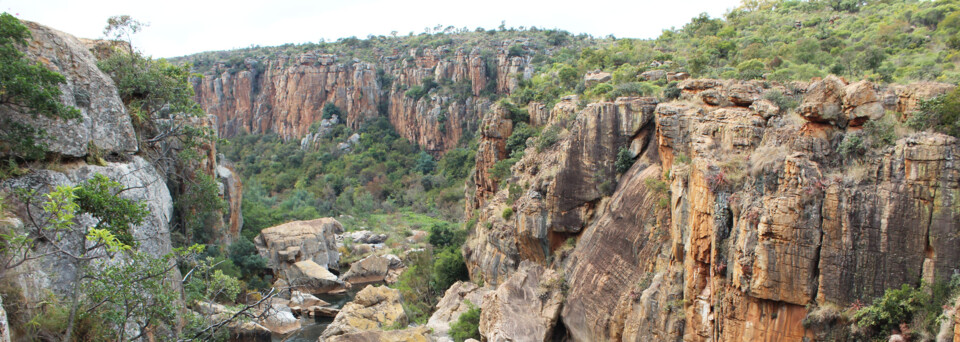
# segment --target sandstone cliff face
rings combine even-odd
[[[82,157],[87,155],[88,143],[92,143],[109,153],[124,153],[137,151],[137,140],[127,112],[110,77],[99,70],[96,64],[96,59],[78,39],[68,34],[35,23],[24,21],[32,36],[28,46],[24,52],[27,58],[63,75],[66,82],[60,85],[62,103],[75,107],[81,111],[81,119],[67,120],[52,120],[42,116],[35,117],[5,106],[0,106],[1,115],[45,129],[49,138],[46,142],[49,151],[72,157]]]
[[[543,263],[551,253],[571,235],[579,233],[594,213],[599,200],[616,185],[610,179],[615,179],[615,160],[620,147],[627,146],[633,139],[643,146],[650,138],[649,130],[643,133],[640,129],[652,120],[656,100],[647,98],[621,98],[616,101],[592,104],[583,109],[574,119],[562,114],[570,107],[569,101],[558,104],[554,110],[552,125],[564,127],[569,123],[571,128],[562,132],[558,142],[538,154],[533,146],[527,148],[525,156],[513,166],[509,182],[515,185],[513,193],[508,189],[503,189],[488,175],[488,169],[497,161],[505,158],[500,137],[509,130],[499,128],[504,119],[495,112],[484,120],[484,130],[477,156],[476,193],[475,205],[479,208],[474,214],[478,216],[477,232],[465,247],[464,252],[472,277],[481,278],[490,283],[498,284],[517,268],[521,260],[530,260]],[[508,217],[501,215],[508,208],[516,213]]]
[[[388,118],[401,136],[432,152],[441,153],[457,146],[463,137],[474,132],[480,119],[489,108],[491,101],[481,96],[491,83],[496,83],[495,93],[506,94],[519,86],[517,74],[530,78],[533,71],[530,57],[510,57],[506,49],[513,42],[505,42],[492,48],[497,52],[491,57],[484,57],[479,47],[468,52],[462,49],[452,50],[446,46],[429,49],[416,49],[380,56],[377,62],[361,62],[313,51],[294,56],[280,56],[260,59],[248,58],[239,70],[220,64],[204,77],[193,79],[197,102],[208,112],[218,116],[220,136],[228,138],[244,132],[260,133],[275,132],[285,139],[298,139],[310,133],[312,123],[321,121],[323,107],[328,103],[336,105],[345,114],[340,119],[353,128],[358,128],[364,121],[381,116]],[[428,76],[441,84],[466,84],[466,88],[458,93],[432,91],[421,98],[415,99],[405,95],[408,88],[421,85]],[[487,70],[488,60],[495,66],[495,70]]]
[[[951,87],[937,83],[883,87],[866,82],[849,83],[841,78],[830,77],[812,82],[770,86],[744,81],[688,80],[680,83],[681,100],[658,104],[637,100],[592,104],[583,109],[556,145],[539,153],[529,147],[524,158],[514,166],[511,183],[524,189],[518,197],[504,188],[489,196],[477,209],[480,221],[464,250],[472,278],[498,284],[508,279],[522,261],[563,269],[568,291],[560,319],[570,339],[581,341],[607,340],[764,341],[824,339],[822,327],[802,325],[809,308],[833,305],[844,307],[857,300],[868,302],[890,288],[951,275],[958,271],[960,234],[960,165],[956,161],[960,146],[956,138],[934,133],[907,133],[890,144],[868,148],[865,156],[854,162],[836,152],[845,135],[861,133],[863,124],[893,114],[902,121],[922,98],[947,92]],[[621,146],[638,156],[631,168],[620,176],[606,167]],[[762,97],[770,90],[801,101],[796,113]],[[603,180],[615,180],[613,190],[604,194],[592,174]],[[560,241],[576,237],[576,245],[567,258]],[[500,213],[509,206],[516,213],[505,220]],[[554,121],[556,116],[537,113]]]

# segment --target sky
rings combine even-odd
[[[395,30],[404,35],[410,32],[422,33],[426,27],[447,26],[494,29],[504,21],[507,27],[559,28],[576,34],[585,33],[600,37],[612,34],[619,38],[655,38],[665,29],[681,26],[700,13],[705,12],[712,17],[718,17],[739,4],[740,0],[639,0],[617,1],[600,0],[556,1],[483,0],[466,2],[431,0],[340,0],[336,1],[278,0],[236,0],[232,1],[176,0],[0,0],[0,11],[9,12],[21,19],[34,21],[83,38],[100,38],[108,16],[126,14],[150,25],[133,38],[134,45],[146,54],[155,57],[174,57],[204,51],[310,42],[329,41],[352,36],[364,38],[368,35],[388,35]]]

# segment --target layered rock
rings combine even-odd
[[[424,327],[414,327],[400,330],[380,331],[381,330],[349,333],[341,335],[337,335],[324,340],[330,342],[426,342],[431,341],[429,338],[429,330]]]
[[[565,280],[558,273],[525,260],[516,272],[495,290],[485,295],[482,304],[479,331],[486,341],[500,342],[505,341],[547,341],[551,339],[560,314],[563,298],[562,292]]]
[[[466,53],[462,48],[452,51],[446,46],[429,49],[414,49],[400,54],[380,56],[376,63],[341,60],[338,56],[322,54],[318,51],[306,52],[296,56],[279,56],[259,59],[249,58],[242,65],[229,68],[221,63],[202,77],[193,80],[197,102],[208,112],[218,116],[220,135],[228,138],[244,132],[260,133],[275,132],[285,139],[309,138],[305,142],[315,139],[323,131],[309,132],[311,125],[322,120],[322,108],[329,103],[337,106],[344,115],[339,120],[353,128],[358,128],[365,121],[382,116],[386,117],[403,137],[432,152],[441,153],[454,147],[477,128],[477,123],[492,103],[486,98],[481,96],[490,83],[496,82],[495,92],[506,95],[519,86],[518,73],[527,78],[532,77],[531,56],[510,56],[506,48],[513,42],[504,42],[493,48],[497,51],[493,57],[484,57],[479,47]],[[408,88],[421,85],[425,78],[456,84],[468,84],[469,92],[465,94],[433,91],[419,99],[406,96]],[[488,71],[486,58],[491,58],[497,69]],[[377,77],[378,70],[382,71],[383,77]],[[392,86],[384,86],[387,78]]]
[[[73,36],[32,22],[23,21],[30,31],[31,37],[24,52],[28,59],[64,76],[65,82],[59,86],[62,93],[60,100],[63,104],[80,109],[81,119],[68,120],[55,120],[42,116],[34,116],[7,106],[0,106],[0,115],[19,122],[42,128],[46,131],[48,138],[45,142],[49,151],[72,157],[82,157],[87,155],[91,143],[107,153],[119,153],[136,152],[138,148],[136,135],[123,103],[111,78],[97,68],[96,59],[82,42]]]
[[[448,341],[453,341],[449,335],[450,326],[459,320],[459,316],[471,309],[471,307],[482,307],[485,294],[495,290],[489,286],[481,287],[471,282],[458,281],[449,288],[436,306],[436,309],[429,319],[426,327],[432,330],[431,335],[435,341],[441,342]]]
[[[935,281],[959,271],[960,257],[955,247],[960,241],[960,166],[955,161],[960,145],[957,138],[935,133],[905,134],[889,145],[872,145],[855,163],[836,152],[845,134],[863,134],[860,127],[873,120],[905,121],[912,112],[886,113],[916,106],[918,99],[945,93],[953,87],[937,84],[885,86],[830,77],[809,83],[769,84],[739,81],[687,80],[680,83],[681,101],[659,104],[648,120],[641,114],[615,124],[603,121],[604,113],[621,113],[605,103],[588,105],[554,146],[539,152],[529,148],[514,168],[508,187],[490,195],[477,211],[480,222],[463,250],[473,279],[502,284],[520,274],[517,265],[532,262],[563,270],[568,290],[561,317],[568,338],[579,341],[606,340],[764,341],[829,339],[828,327],[802,323],[812,309],[848,306],[855,301],[868,302],[892,288]],[[624,174],[605,173],[607,146],[627,147],[636,160]],[[599,190],[590,173],[615,185],[608,193]],[[560,194],[566,206],[550,204],[552,194]],[[800,109],[779,108],[790,101],[800,101]],[[569,238],[576,238],[576,247],[566,253]],[[559,115],[535,114],[556,121]],[[608,137],[587,134],[595,129]],[[497,323],[511,322],[507,315]]]
[[[338,268],[339,256],[336,244],[336,234],[343,232],[343,226],[333,218],[322,218],[308,221],[295,221],[264,229],[254,240],[255,245],[259,252],[267,261],[267,265],[276,274],[293,286],[306,291],[321,292],[343,286],[342,282],[338,281],[337,276],[330,272],[329,268]]]
[[[512,167],[510,181],[515,189],[500,189],[499,180],[493,180],[482,170],[498,160],[486,157],[484,142],[490,142],[490,151],[496,151],[498,140],[492,138],[482,141],[477,156],[477,187],[475,203],[479,209],[473,214],[478,215],[477,233],[467,242],[464,251],[471,277],[497,285],[518,266],[520,260],[543,262],[571,234],[579,233],[594,213],[598,200],[614,190],[616,173],[615,162],[620,148],[625,148],[635,141],[637,151],[643,150],[652,136],[649,131],[643,133],[640,129],[652,121],[656,100],[648,98],[620,98],[615,101],[591,104],[578,113],[575,119],[569,119],[571,101],[563,101],[554,108],[551,124],[561,129],[557,143],[538,153],[534,147],[528,147],[524,157]],[[488,127],[495,127],[497,118],[491,115]],[[575,120],[565,129],[564,120]],[[502,214],[508,209],[516,214],[508,215]]]
[[[353,301],[344,305],[333,321],[324,331],[320,337],[323,341],[337,336],[379,330],[396,325],[406,326],[407,318],[402,305],[399,291],[383,286],[376,287],[369,285],[358,293]]]

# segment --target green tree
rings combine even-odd
[[[30,62],[20,50],[26,47],[31,34],[29,30],[13,16],[5,12],[0,15],[0,106],[30,115],[35,118],[42,116],[53,119],[67,120],[80,118],[80,112],[75,108],[67,106],[60,102],[61,91],[59,85],[65,82],[65,78],[61,75],[45,68],[39,63]],[[0,118],[0,153],[29,160],[41,158],[46,151],[45,146],[40,142],[45,136],[44,130],[23,122],[13,120],[8,114]]]
[[[479,332],[479,326],[481,311],[481,309],[467,299],[465,302],[469,309],[458,317],[457,321],[450,325],[450,335],[453,340],[457,342],[462,342],[468,339],[474,339],[479,340],[483,338]]]

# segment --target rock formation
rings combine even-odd
[[[350,269],[340,277],[341,280],[353,284],[359,284],[384,281],[390,271],[396,269],[403,267],[402,261],[396,255],[370,255],[351,264]]]
[[[856,301],[868,302],[890,288],[930,282],[959,272],[960,214],[960,166],[955,161],[960,149],[957,138],[935,133],[913,133],[900,136],[891,143],[867,145],[864,157],[855,162],[837,152],[844,135],[864,135],[863,126],[872,120],[905,121],[919,100],[947,92],[953,87],[936,83],[884,86],[829,77],[809,83],[767,84],[752,81],[682,80],[680,101],[662,103],[635,98],[591,104],[576,113],[576,120],[567,125],[559,115],[532,110],[533,117],[547,118],[547,125],[563,124],[558,143],[539,152],[529,146],[523,158],[514,165],[506,188],[482,183],[480,163],[491,164],[478,153],[476,212],[479,222],[463,250],[473,279],[504,285],[524,273],[519,266],[530,262],[562,271],[568,288],[560,319],[569,338],[578,341],[607,340],[823,340],[832,327],[802,324],[812,307],[847,306]],[[635,157],[631,167],[620,174],[613,167],[621,147]],[[516,314],[494,320],[484,301],[485,325],[516,323]],[[799,109],[781,108],[791,100],[799,103]],[[487,339],[498,337],[486,328],[482,330]],[[774,103],[773,91],[786,101]]]
[[[531,57],[508,56],[507,47],[513,42],[503,42],[498,45],[483,48],[497,51],[493,57],[483,57],[479,48],[468,52],[462,49],[451,50],[446,46],[429,49],[418,49],[381,56],[378,62],[358,62],[316,51],[307,52],[294,56],[279,56],[268,58],[247,58],[241,66],[228,67],[220,62],[203,77],[193,80],[197,101],[203,109],[219,118],[218,128],[221,135],[228,138],[243,132],[263,133],[275,132],[285,139],[304,139],[305,143],[324,133],[322,124],[315,133],[310,131],[311,124],[322,121],[322,109],[327,103],[337,106],[344,115],[338,119],[353,128],[358,128],[364,121],[381,116],[386,117],[403,137],[430,151],[440,153],[457,146],[461,139],[475,132],[478,122],[491,104],[487,98],[481,96],[491,83],[496,83],[495,93],[506,94],[520,86],[516,74],[528,78],[532,77]],[[466,94],[431,92],[420,98],[413,98],[405,94],[410,87],[421,86],[426,77],[438,82],[462,83],[469,85]],[[486,70],[491,62],[495,70]]]
[[[25,52],[26,58],[39,63],[44,67],[63,75],[66,81],[60,85],[62,103],[80,109],[81,118],[67,121],[50,119],[43,116],[34,117],[7,106],[0,106],[0,115],[44,129],[48,136],[47,147],[49,151],[72,157],[82,157],[87,155],[91,143],[107,153],[123,154],[138,151],[137,139],[129,117],[112,79],[97,67],[96,58],[81,41],[70,35],[32,22],[24,21],[32,36]]]
[[[339,256],[336,245],[335,235],[343,231],[342,225],[333,218],[323,218],[307,221],[295,221],[264,229],[254,240],[255,245],[260,253],[267,261],[267,265],[280,277],[296,288],[310,292],[319,292],[328,291],[343,286],[343,283],[337,280],[337,276],[330,272],[329,268],[338,268]]]
[[[494,291],[484,295],[481,312],[479,331],[487,341],[496,342],[525,340],[523,341],[550,341],[553,335],[554,328],[559,318],[563,297],[562,293],[565,280],[557,272],[524,260],[517,271]]]
[[[399,291],[383,286],[368,286],[356,294],[355,300],[344,306],[334,320],[324,331],[320,338],[325,340],[337,336],[375,330],[382,330],[387,327],[398,325],[404,327],[408,321],[402,305]]]
[[[484,296],[495,289],[488,286],[482,287],[470,282],[457,281],[445,293],[443,297],[436,306],[436,309],[429,319],[426,327],[432,330],[431,335],[435,341],[442,342],[453,341],[449,335],[450,325],[458,321],[461,315],[467,311],[473,306],[480,308],[483,304]]]

